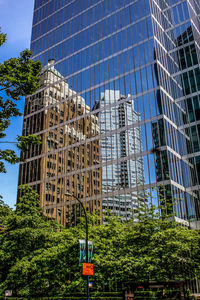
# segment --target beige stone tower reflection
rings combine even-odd
[[[72,225],[76,224],[77,218],[81,215],[80,206],[72,197],[66,196],[66,192],[76,195],[86,206],[87,212],[99,214],[101,221],[102,207],[101,195],[102,181],[102,172],[99,164],[101,163],[98,118],[91,113],[90,107],[86,105],[84,98],[80,96],[70,88],[67,82],[63,80],[63,76],[54,68],[54,61],[51,60],[41,76],[41,89],[37,93],[26,98],[23,128],[23,135],[32,134],[39,134],[43,143],[39,146],[31,146],[23,156],[26,161],[20,165],[19,181],[19,185],[27,183],[37,190],[40,196],[40,202],[45,214],[49,217],[57,219],[58,222],[64,225]]]

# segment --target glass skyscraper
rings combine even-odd
[[[25,161],[20,168],[19,183],[28,183],[40,193],[41,204],[46,214],[55,217],[62,223],[76,223],[76,217],[81,214],[80,207],[69,193],[76,195],[85,203],[87,210],[100,215],[108,210],[126,220],[130,218],[133,211],[139,205],[137,199],[147,201],[146,194],[150,191],[154,197],[153,187],[165,186],[164,197],[166,202],[170,202],[178,218],[190,221],[199,219],[199,183],[200,131],[199,126],[200,77],[199,73],[200,53],[200,4],[198,0],[35,0],[31,45],[34,60],[40,60],[44,67],[41,82],[41,88],[33,95],[27,96],[25,108],[23,134],[35,133],[41,136],[42,146],[31,147],[24,155]]]

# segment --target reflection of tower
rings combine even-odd
[[[170,176],[169,175],[169,168],[167,156],[167,152],[165,151],[161,151],[157,150],[160,146],[161,145],[165,145],[165,134],[163,121],[162,119],[157,121],[152,122],[152,131],[153,141],[154,147],[153,152],[155,156],[156,166],[156,170],[157,182],[159,182],[163,180],[168,180]]]
[[[155,158],[155,168],[156,172],[157,182],[159,182],[170,179],[169,168],[167,150],[159,151],[158,148],[166,145],[166,141],[165,132],[164,121],[162,117],[160,120],[154,121],[151,123],[152,129],[153,151]],[[158,111],[160,115],[163,113],[163,109],[161,95],[160,89],[158,89],[156,93],[156,99],[157,103]],[[155,76],[158,86],[160,83],[157,63],[154,64]],[[168,189],[169,197],[171,200],[171,187],[166,185],[166,189]],[[156,52],[154,48],[154,58],[156,61]]]
[[[100,164],[100,147],[99,140],[86,140],[93,138],[99,134],[98,119],[93,115],[86,118],[82,116],[90,112],[90,108],[86,104],[84,98],[76,95],[76,92],[69,88],[68,82],[64,81],[62,76],[53,66],[54,62],[52,59],[41,75],[41,91],[32,96],[26,98],[25,111],[25,115],[23,127],[23,135],[32,134],[40,134],[43,145],[37,146],[31,146],[23,157],[27,161],[20,165],[19,184],[29,183],[39,193],[41,206],[46,208],[44,211],[47,216],[55,218],[64,225],[68,223],[72,224],[76,222],[76,217],[81,214],[79,204],[73,201],[74,199],[64,194],[69,193],[74,194],[80,199],[93,198],[85,203],[88,212],[101,214],[102,209],[101,204],[101,199],[94,199],[97,195],[101,193],[101,168],[96,168],[95,171],[90,170],[86,172],[82,171],[89,166]],[[46,108],[41,112],[39,111],[43,108]],[[29,115],[27,119],[26,115]]]
[[[200,148],[200,85],[200,69],[199,65],[197,47],[196,49],[192,26],[189,26],[182,34],[177,37],[176,42],[178,48],[177,53],[179,65],[181,72],[181,79],[184,94],[185,98],[182,102],[182,104],[186,109],[186,114],[183,114],[184,123],[181,127],[181,129],[184,129],[186,133],[190,138],[187,142],[187,149],[188,153],[187,157],[194,166],[192,170],[192,186],[189,188],[197,194],[197,198],[195,201],[195,205],[196,213],[199,220],[200,216],[200,195],[199,191],[200,177],[200,154],[199,156]]]
[[[127,97],[121,95],[120,91],[112,90],[106,90],[101,95],[100,101],[96,104],[95,109],[99,108],[100,112],[98,118],[101,136],[101,153],[102,163],[106,164],[102,167],[102,176],[103,212],[108,208],[111,212],[124,218],[129,218],[131,214],[130,210],[135,207],[136,194],[131,193],[131,188],[136,187],[137,183],[144,184],[144,171],[142,158],[138,154],[142,151],[141,134],[140,126],[135,126],[133,125],[141,120],[140,115],[134,110],[133,103],[130,95]],[[109,108],[101,112],[101,108],[105,107],[110,106]],[[112,192],[112,197],[108,194]],[[124,192],[120,195],[120,191]],[[119,132],[116,134],[116,129]],[[117,191],[116,195],[113,194]]]
[[[197,94],[200,89],[200,85],[198,86],[200,75],[197,55],[194,39],[191,26],[185,29],[182,33],[175,39],[175,30],[172,34],[172,39],[175,40],[178,49],[174,46],[169,57],[170,61],[173,57],[173,63],[166,63],[165,56],[154,48],[154,58],[156,62],[154,65],[155,77],[159,88],[156,93],[156,98],[158,110],[160,116],[159,120],[151,121],[153,141],[153,147],[152,151],[155,157],[157,182],[164,184],[166,191],[165,198],[168,203],[173,201],[175,214],[180,218],[195,219],[199,217],[198,198],[198,186],[194,187],[197,177],[194,170],[199,168],[197,162],[195,167],[195,158],[198,161],[198,154],[194,159],[192,154],[188,156],[188,152],[196,152],[191,150],[191,141],[199,145],[197,129],[194,123],[192,127],[193,133],[191,133],[191,127],[189,124],[185,125],[193,114],[193,122],[195,122],[194,116],[196,112],[192,103],[195,98],[196,108],[199,107],[199,100]],[[173,103],[167,99],[166,94],[163,98],[163,90],[170,90],[162,76],[160,76],[160,63],[172,74],[172,79],[168,80],[171,86],[172,98],[176,100]],[[191,99],[191,93],[196,93],[195,97]],[[177,131],[174,127],[173,123],[177,125]],[[182,189],[175,185],[178,184],[182,186]],[[185,95],[188,99],[183,99]],[[194,69],[195,64],[197,65]]]

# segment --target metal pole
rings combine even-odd
[[[86,219],[86,263],[88,263],[88,225],[87,216],[85,213]],[[89,277],[87,274],[87,300],[89,300]]]
[[[82,209],[83,208],[86,224],[86,263],[88,263],[88,222],[87,215],[85,207],[81,201],[74,195],[72,195],[81,205]],[[89,294],[89,277],[87,274],[87,300],[89,300],[90,295]]]

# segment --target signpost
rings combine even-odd
[[[83,263],[83,270],[82,274],[85,275],[90,276],[94,276],[94,269],[93,264],[89,263]]]
[[[75,198],[80,204],[83,210],[85,218],[86,224],[85,223],[86,227],[86,263],[90,262],[88,260],[88,251],[89,253],[88,248],[88,223],[87,214],[85,206],[80,200],[79,198],[74,195],[71,194],[66,192],[65,195],[67,196],[71,196]],[[89,295],[89,277],[87,274],[87,300],[89,300],[90,296]]]
[[[80,254],[79,265],[82,266],[82,274],[86,276],[87,276],[87,299],[89,300],[89,286],[90,288],[89,280],[89,276],[94,276],[94,271],[93,264],[91,263],[93,259],[93,242],[89,241],[86,242],[85,240],[79,240],[80,248]]]

